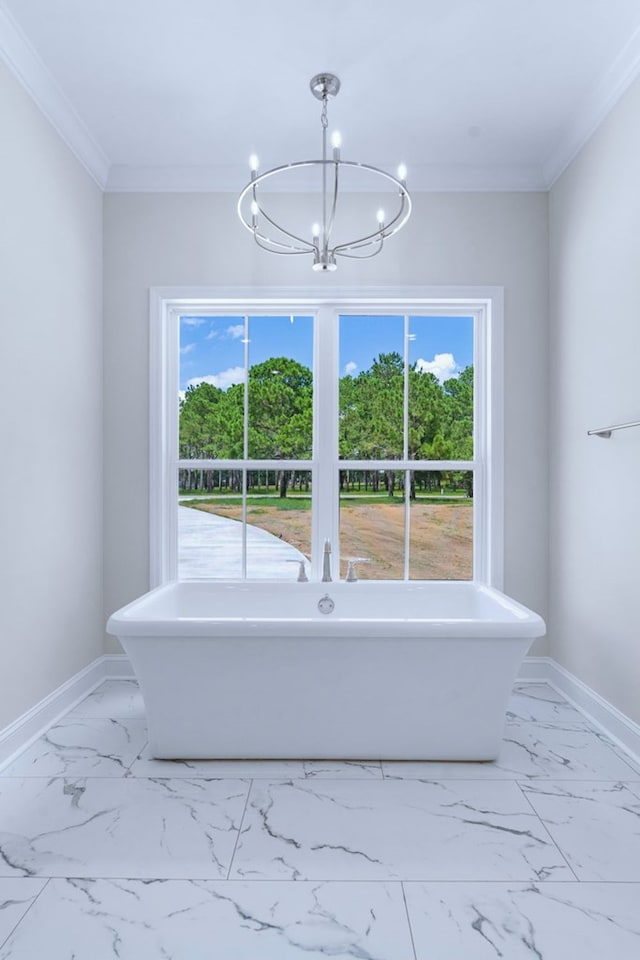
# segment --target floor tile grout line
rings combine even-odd
[[[188,884],[192,883],[269,885],[276,884],[301,886],[307,884],[311,886],[319,884],[362,885],[374,885],[399,883],[410,885],[450,886],[476,884],[503,886],[519,885],[527,889],[533,884],[544,887],[565,887],[570,885],[589,886],[628,886],[640,889],[640,880],[581,880],[577,879],[561,880],[556,879],[540,880],[531,876],[520,879],[469,877],[461,879],[418,877],[400,880],[397,875],[379,878],[306,878],[301,880],[279,877],[270,878],[193,876],[187,877],[128,876],[82,876],[52,875],[30,877],[0,876],[0,881],[11,880],[20,881],[30,879],[44,881],[46,887],[49,881],[90,882],[126,882],[146,884],[154,882]],[[39,898],[45,887],[34,898]]]
[[[402,880],[400,883],[409,931],[414,958],[414,960],[418,960],[414,937],[411,922],[404,883]]]
[[[146,722],[146,717],[139,713],[133,713],[118,715],[111,714],[107,715],[97,715],[93,714],[87,715],[78,714],[74,712],[66,714],[55,724],[51,726],[57,726],[63,723],[70,722],[100,720],[113,720],[117,721],[136,720],[141,720]]]
[[[251,776],[229,772],[229,774],[199,775],[190,774],[185,776],[159,775],[151,773],[140,776],[112,775],[68,772],[56,774],[23,774],[6,776],[0,773],[0,785],[5,781],[28,780],[56,780],[121,781],[134,782],[140,780],[186,780],[205,781],[248,780],[274,783],[299,782],[307,782],[323,784],[338,783],[444,783],[451,784],[474,783],[525,783],[531,785],[541,785],[552,782],[558,782],[567,785],[580,783],[603,784],[623,783],[633,785],[640,785],[640,773],[633,777],[563,777],[558,773],[527,777],[520,773],[510,777],[476,777],[469,775],[458,777],[439,776],[435,777],[397,776],[386,775],[382,777],[319,777],[275,776],[271,775],[259,776]],[[130,766],[137,761],[137,756]]]
[[[567,857],[554,838],[540,815],[536,810],[525,790],[522,787],[521,782],[516,781],[517,785],[526,801],[530,807],[533,813],[541,825],[548,836],[551,842],[558,852],[577,882],[581,882],[575,871],[571,865]]]
[[[634,772],[640,771],[640,754],[635,752],[622,741],[617,738],[609,728],[604,725],[599,724],[591,720],[585,716],[588,730],[595,735],[598,740],[604,745],[608,747],[618,758],[623,760],[628,765],[636,764],[637,768]]]
[[[633,796],[640,800],[640,781],[636,780],[621,780],[620,782],[631,792]]]
[[[130,763],[123,775],[124,778],[129,778],[129,775],[134,764],[140,759],[142,754],[148,745],[150,740],[147,739],[144,743],[137,755],[133,759]]]
[[[53,775],[24,773],[3,777],[0,773],[0,786],[5,782],[23,780],[33,781],[40,780],[53,781],[57,780],[118,781],[133,782],[147,780],[160,781],[169,780],[176,781],[219,782],[223,781],[254,780],[261,782],[279,784],[292,782],[301,783],[333,784],[340,783],[380,783],[385,782],[394,783],[444,782],[453,784],[462,782],[483,783],[503,783],[516,782],[513,778],[501,780],[490,778],[441,778],[426,780],[413,777],[357,778],[340,777],[336,778],[298,777],[250,776],[246,774],[212,775],[200,776],[191,774],[183,776],[158,775],[151,773],[143,776],[122,774],[113,775],[66,772]],[[619,777],[615,780],[593,781],[604,783],[621,782]],[[532,782],[545,782],[541,779]],[[567,783],[574,782],[568,779]]]
[[[236,839],[230,860],[226,880],[229,880],[241,833],[252,789],[254,782],[252,778],[249,782],[246,799],[241,818]]]
[[[52,878],[36,878],[34,877],[29,879],[44,879],[45,881],[42,887],[38,892],[24,913],[16,923],[3,941],[0,941],[0,949],[2,949],[27,917],[33,908],[36,902],[41,896],[50,883]],[[2,877],[1,879],[10,879],[8,878]],[[26,879],[28,878],[15,878],[18,879]]]
[[[607,742],[594,731],[600,743],[609,750],[611,754],[612,754],[629,768],[631,772],[635,774],[636,778],[640,777],[640,770],[636,769],[631,763],[635,762],[625,756],[623,751],[618,752],[616,749],[614,744]]]

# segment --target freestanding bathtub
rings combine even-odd
[[[106,629],[120,639],[137,675],[146,707],[151,751],[158,758],[260,758],[490,760],[497,756],[502,736],[507,701],[519,666],[533,639],[545,635],[545,624],[539,616],[497,590],[476,583],[371,581],[322,583],[180,581],[160,586],[111,615]]]

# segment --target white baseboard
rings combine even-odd
[[[125,654],[111,654],[100,657],[54,691],[6,728],[0,732],[0,769],[8,763],[97,687],[107,679],[129,679],[135,677],[129,660]],[[595,725],[610,737],[637,762],[640,762],[640,727],[580,680],[549,657],[526,657],[522,663],[517,679],[522,682],[546,682],[556,689]]]
[[[11,761],[79,703],[83,699],[107,679],[127,679],[135,677],[127,655],[120,655],[105,655],[98,658],[55,690],[32,708],[0,732],[0,769]]]
[[[560,693],[587,718],[590,723],[604,732],[636,762],[640,764],[640,726],[633,721],[582,681],[572,674],[550,657],[528,657],[523,660],[517,680],[531,682],[538,681],[547,682]]]
[[[74,707],[93,690],[102,683],[105,677],[103,657],[99,657],[63,684],[0,732],[0,768],[13,759],[14,755],[22,751],[54,724],[62,716]]]

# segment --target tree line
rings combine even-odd
[[[248,456],[252,459],[310,459],[312,455],[312,418],[313,378],[311,370],[291,358],[278,357],[250,367],[248,379]],[[339,385],[339,452],[341,459],[377,460],[403,458],[404,450],[405,371],[403,359],[398,352],[380,354],[366,371],[341,377]],[[419,369],[415,363],[408,370],[408,419],[407,450],[409,459],[468,460],[473,458],[473,366],[468,366],[459,375],[442,383],[431,373]],[[205,382],[189,387],[180,405],[179,434],[179,455],[181,459],[242,459],[244,454],[244,383],[234,384],[225,390]],[[181,489],[213,491],[217,486],[236,493],[242,485],[242,471],[182,471],[180,478]],[[341,485],[354,483],[377,492],[382,482],[391,497],[402,480],[395,470],[380,474],[379,470],[341,472]],[[309,486],[309,475],[295,471],[279,471],[272,477],[281,497],[286,495],[289,486]],[[416,479],[420,487],[440,485],[442,478],[431,474],[412,476],[412,496]],[[265,470],[267,490],[271,477]],[[250,485],[257,481],[253,470]]]

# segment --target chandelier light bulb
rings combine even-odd
[[[385,213],[384,211],[381,207],[377,212],[376,217],[379,224],[382,225],[385,221]]]
[[[397,174],[399,179],[404,182],[407,176],[407,169],[405,164],[401,163],[398,167]]]
[[[320,234],[320,227],[319,223],[313,223],[312,228],[312,235],[316,240],[319,238]]]
[[[254,200],[251,204],[251,213],[254,218],[258,217],[259,212],[259,208],[258,203]]]
[[[249,164],[251,172],[257,172],[259,163],[258,157],[255,153],[250,155],[249,160]]]
[[[334,148],[340,148],[342,141],[340,132],[336,130],[332,134],[331,139],[331,143]]]

